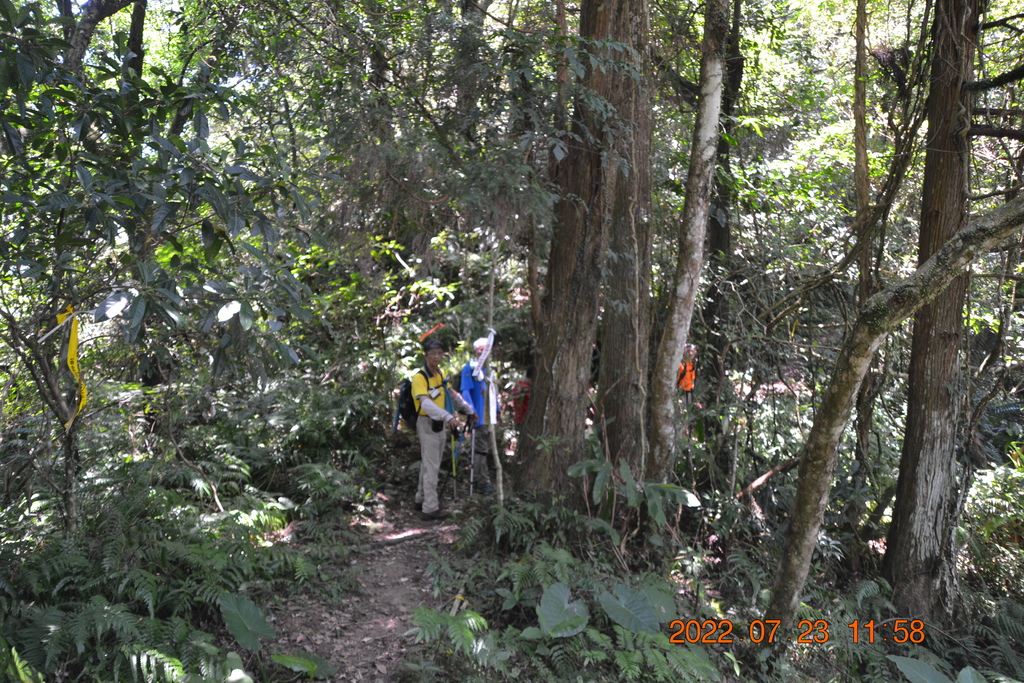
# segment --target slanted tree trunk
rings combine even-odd
[[[801,598],[826,507],[836,460],[838,445],[847,425],[855,397],[870,366],[872,356],[888,335],[921,306],[935,299],[951,281],[963,273],[971,262],[1017,232],[1024,230],[1024,198],[1018,198],[977,219],[946,243],[908,278],[873,295],[863,306],[856,322],[838,355],[832,375],[821,397],[820,405],[805,444],[799,468],[796,496],[790,511],[790,528],[765,618],[781,620],[780,631],[785,633],[792,627]]]
[[[730,17],[728,0],[709,0],[706,6],[700,75],[700,94],[691,149],[684,207],[679,230],[679,253],[665,330],[659,344],[657,361],[652,380],[651,433],[651,457],[647,477],[661,481],[668,480],[674,466],[676,446],[676,416],[675,383],[678,368],[689,332],[703,261],[703,248],[708,219],[712,183],[715,172],[724,76],[726,39],[729,33]]]
[[[81,79],[84,75],[84,58],[93,35],[99,23],[132,4],[135,0],[88,0],[81,8],[78,21],[70,35],[69,41],[70,46],[64,56],[64,67]],[[70,10],[70,6],[64,6],[64,10]]]
[[[900,613],[931,619],[944,617],[955,591],[955,574],[949,549],[956,516],[956,433],[961,395],[957,390],[966,277],[959,277],[932,303],[922,308],[916,317],[912,339],[907,420],[893,515],[882,572],[893,586],[893,601]],[[942,0],[936,4],[933,31],[933,50],[928,108],[928,127],[918,262],[924,262],[967,223],[967,201],[971,96],[962,87],[971,78],[978,20],[978,0]]]
[[[553,492],[568,492],[574,483],[568,476],[567,468],[584,457],[584,423],[590,401],[591,364],[599,314],[599,296],[606,260],[607,238],[620,193],[619,182],[630,183],[620,161],[631,157],[625,152],[631,126],[625,116],[632,115],[642,103],[639,81],[612,64],[623,57],[604,43],[612,40],[640,53],[634,42],[646,31],[647,0],[586,0],[581,4],[580,31],[585,45],[601,62],[595,67],[591,61],[583,85],[594,94],[577,98],[573,141],[564,160],[557,167],[556,179],[563,193],[555,208],[555,225],[545,290],[544,323],[538,331],[536,358],[537,374],[519,448],[525,466],[523,484]],[[589,99],[594,95],[602,97],[615,109],[607,118]]]

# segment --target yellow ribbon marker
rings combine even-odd
[[[78,407],[75,413],[65,425],[68,430],[86,403],[87,397],[87,389],[80,375],[78,352],[78,321],[72,306],[68,305],[65,313],[58,314],[57,319],[58,325],[62,324],[68,316],[71,316],[70,327],[70,334],[67,355],[67,365],[79,386],[80,394],[80,399]]]

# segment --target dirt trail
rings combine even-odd
[[[426,569],[435,559],[430,550],[434,549],[442,559],[450,557],[458,528],[450,519],[442,522],[424,522],[410,504],[411,496],[399,496],[379,508],[373,518],[358,520],[365,531],[362,544],[355,549],[349,561],[359,571],[357,578],[363,589],[362,594],[346,596],[332,605],[310,593],[292,596],[286,605],[273,611],[277,638],[269,644],[274,652],[311,652],[337,666],[339,670],[329,681],[380,683],[403,680],[401,665],[414,643],[412,637],[403,635],[413,626],[412,613],[420,604],[440,610],[446,598],[434,599]]]

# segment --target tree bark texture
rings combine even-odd
[[[623,52],[607,47],[603,41],[615,41],[631,52],[639,52],[635,40],[647,41],[647,0],[586,0],[581,5],[580,30],[585,46],[597,56],[584,77],[585,92],[577,97],[575,119],[566,158],[557,166],[556,177],[562,194],[555,208],[555,222],[545,290],[544,323],[538,331],[536,371],[529,409],[519,447],[525,464],[522,483],[551,492],[565,492],[573,483],[567,475],[568,466],[584,458],[584,426],[590,399],[592,355],[596,336],[610,222],[617,212],[616,201],[628,195],[620,194],[619,182],[630,184],[628,163],[632,124],[624,118],[640,107],[641,88],[639,79],[612,64],[625,58]],[[603,116],[597,97],[612,105],[613,115]]]
[[[135,0],[90,0],[82,6],[80,15],[69,40],[70,46],[64,57],[64,66],[77,77],[81,80],[84,76],[84,58],[96,28],[102,21],[112,16],[122,9],[132,4]]]
[[[129,68],[133,69],[136,75],[141,78],[144,64],[144,41],[145,19],[147,7],[147,0],[135,0],[131,20],[129,39],[129,48],[135,56],[130,59],[127,64]]]
[[[977,219],[947,242],[908,278],[873,295],[863,306],[856,322],[838,355],[832,375],[821,397],[821,402],[805,444],[798,473],[797,492],[790,513],[790,528],[765,618],[781,620],[784,631],[793,625],[817,541],[828,499],[838,446],[850,416],[855,397],[870,366],[871,357],[886,337],[921,306],[933,300],[980,255],[997,247],[1003,240],[1024,229],[1024,198],[1018,198]]]
[[[962,393],[958,391],[959,361],[966,277],[954,279],[942,295],[920,310],[915,320],[909,374],[907,421],[891,527],[882,571],[893,587],[893,601],[900,613],[933,620],[942,617],[955,590],[955,573],[948,550],[956,515],[956,430]],[[978,0],[942,0],[936,4],[933,31],[933,50],[928,108],[928,127],[919,246],[919,263],[925,261],[968,222],[967,205],[969,148],[966,134],[970,127],[971,96],[962,85],[971,79],[978,18]]]
[[[618,116],[625,128],[615,135],[615,156],[621,159],[614,164],[615,189],[612,197],[607,260],[602,294],[599,336],[598,416],[607,450],[614,462],[626,458],[636,475],[642,475],[646,465],[647,440],[646,427],[649,357],[651,254],[651,233],[650,228],[652,119],[648,37],[651,29],[645,1],[638,3],[630,20],[630,54],[622,56],[639,76],[638,82],[623,84],[630,91],[621,93]]]
[[[703,262],[703,248],[710,207],[711,188],[715,173],[719,126],[725,70],[725,50],[730,24],[730,8],[728,0],[709,0],[706,7],[700,74],[700,94],[691,149],[685,199],[679,232],[679,254],[664,332],[659,344],[657,361],[652,381],[651,440],[651,455],[648,478],[666,482],[673,471],[676,448],[676,408],[675,387],[677,371],[689,333]]]
[[[730,216],[734,209],[736,193],[731,164],[729,139],[735,127],[733,115],[742,84],[744,60],[740,47],[742,8],[742,0],[733,0],[731,25],[726,47],[726,75],[721,108],[723,133],[717,143],[717,168],[714,178],[714,188],[708,220],[707,235],[708,262],[711,280],[704,310],[704,318],[710,344],[702,352],[703,366],[715,368],[715,395],[717,400],[725,387],[724,357],[731,341],[723,334],[729,314],[729,299],[722,287],[731,269],[732,246]]]

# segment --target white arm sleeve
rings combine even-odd
[[[448,423],[454,416],[438,406],[434,401],[430,399],[428,395],[420,395],[415,398],[420,401],[421,407],[426,416],[434,420],[441,420]]]

